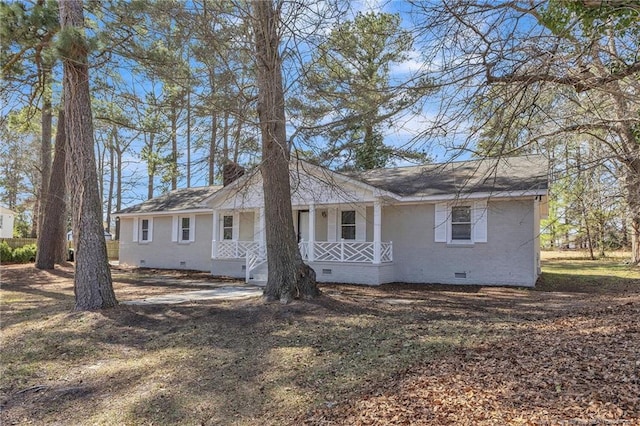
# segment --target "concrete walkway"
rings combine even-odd
[[[121,302],[124,304],[137,305],[171,304],[175,304],[193,301],[206,300],[236,300],[254,297],[258,297],[262,296],[263,288],[252,286],[244,285],[242,286],[226,286],[208,290],[201,290],[177,293],[167,294],[160,296],[150,297],[145,299],[128,301]]]

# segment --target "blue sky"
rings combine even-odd
[[[425,103],[419,113],[399,117],[390,126],[383,129],[386,144],[397,146],[406,146],[433,124],[441,109],[437,99]],[[126,153],[123,159],[123,180],[129,182],[124,188],[126,192],[123,196],[123,207],[134,204],[146,199],[147,165],[139,159],[143,143],[139,136],[132,142],[130,152]],[[399,13],[403,19],[403,26],[408,26],[407,3],[400,1],[358,1],[350,3],[350,13],[344,19],[350,19],[358,12],[365,12],[369,11]],[[425,62],[420,51],[414,50],[407,61],[392,66],[392,78],[401,80],[418,71],[424,70]],[[140,95],[147,91],[160,92],[159,88],[152,89],[149,82],[135,80],[130,70],[131,64],[124,63],[119,67],[107,65],[121,76],[121,83]],[[424,147],[435,161],[444,161],[449,159],[451,155],[446,146],[435,140],[428,141],[424,138],[416,142]],[[206,184],[206,166],[200,168],[193,176],[191,186],[201,186]],[[3,116],[9,110],[15,108],[20,103],[13,97],[6,105],[2,105]],[[196,137],[201,133],[209,130],[195,123],[192,127],[192,136]],[[205,152],[192,150],[192,161],[202,160],[206,154]],[[121,138],[134,138],[136,132],[121,130]],[[456,140],[464,140],[464,135],[450,135],[450,139],[454,144]],[[179,136],[184,147],[185,128],[179,130]],[[179,180],[179,187],[186,187],[186,178],[182,176]],[[180,162],[183,167],[187,152],[183,148]],[[193,97],[194,104],[199,102],[197,93]],[[438,63],[428,63],[428,67],[437,67]],[[96,140],[104,140],[104,135],[99,134]],[[56,93],[59,93],[60,85],[56,84]],[[60,74],[59,67],[56,71],[59,80]],[[159,195],[160,191],[156,188],[155,195]],[[290,127],[289,134],[294,130]],[[96,131],[100,127],[96,124]],[[159,179],[155,183],[159,186]],[[186,170],[182,167],[183,174]]]

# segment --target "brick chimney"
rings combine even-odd
[[[227,186],[234,181],[244,175],[245,169],[237,163],[230,162],[223,165],[223,186]]]

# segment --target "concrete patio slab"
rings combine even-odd
[[[258,287],[248,286],[226,286],[208,290],[202,290],[169,294],[147,298],[139,300],[126,301],[122,302],[123,304],[136,305],[176,304],[193,301],[212,300],[235,300],[254,297],[260,297],[263,293],[263,289]]]

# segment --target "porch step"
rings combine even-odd
[[[250,285],[251,284],[262,287],[266,286],[267,282],[267,276],[263,276],[262,275],[258,276],[254,276],[250,281]]]
[[[252,271],[250,282],[255,285],[261,286],[265,286],[267,282],[268,276],[268,271],[267,264],[263,263],[257,267]]]

